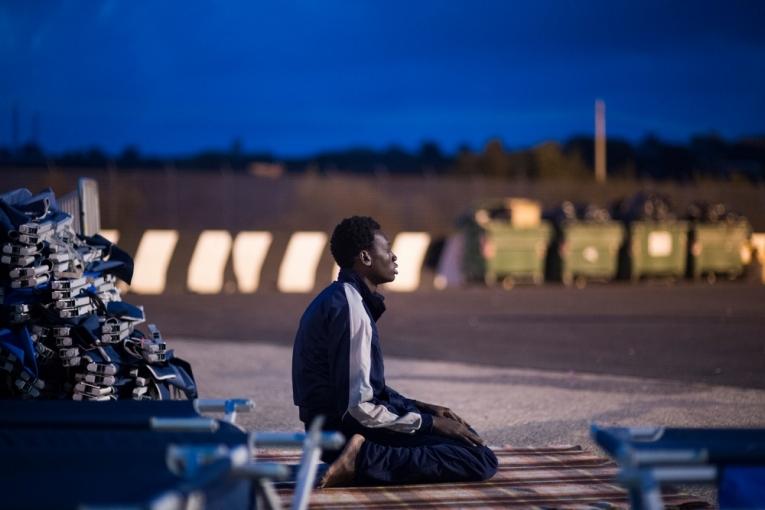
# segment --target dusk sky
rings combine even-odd
[[[181,154],[209,148],[226,149],[238,137],[246,151],[268,151],[287,156],[361,145],[382,148],[395,144],[414,149],[424,140],[435,140],[448,152],[465,143],[479,149],[490,137],[499,137],[511,148],[593,132],[593,103],[597,97],[607,101],[608,134],[636,141],[649,132],[669,140],[684,142],[693,134],[714,132],[728,138],[765,134],[765,1],[640,1],[292,1],[263,3],[250,1],[0,1],[0,146],[10,146],[13,105],[19,112],[21,142],[30,138],[36,112],[40,145],[53,152],[99,146],[115,154],[131,143],[147,154]]]

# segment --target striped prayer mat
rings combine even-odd
[[[545,448],[499,448],[494,450],[499,460],[498,472],[490,481],[483,482],[318,489],[311,496],[310,509],[350,509],[363,508],[380,510],[478,508],[532,508],[547,509],[552,508],[625,509],[629,507],[627,492],[616,483],[617,466],[608,459],[588,453],[577,445]],[[664,501],[667,508],[710,508],[710,505],[700,499],[670,491],[665,493]],[[258,459],[293,464],[298,464],[299,452],[272,451],[258,451]],[[288,507],[293,489],[285,487],[278,489],[284,503]]]

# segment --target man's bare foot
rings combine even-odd
[[[350,483],[354,479],[355,471],[356,458],[365,439],[362,435],[354,434],[348,442],[341,454],[330,466],[323,477],[319,486],[321,488],[343,485]]]

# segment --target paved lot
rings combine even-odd
[[[508,291],[481,288],[401,294],[387,293],[388,310],[379,323],[385,354],[406,358],[461,362],[493,366],[629,376],[765,389],[765,286],[738,282],[726,282],[715,285],[618,284],[593,286],[580,290],[549,286]],[[127,295],[127,301],[145,305],[148,319],[158,324],[167,338],[176,337],[263,343],[290,346],[299,317],[312,296],[261,293],[250,295],[156,297]]]
[[[390,356],[386,361],[386,378],[389,384],[403,393],[420,399],[450,406],[465,418],[493,445],[510,444],[520,446],[561,444],[580,444],[592,447],[588,434],[589,423],[632,425],[657,424],[679,426],[765,426],[765,390],[746,389],[669,381],[539,370],[492,367],[463,363],[411,360]],[[256,413],[242,416],[242,423],[249,428],[285,430],[294,430],[302,428],[291,402],[290,349],[286,347],[236,342],[218,342],[213,349],[209,343],[177,339],[173,343],[176,352],[192,362],[203,397],[243,396],[253,398],[257,404]]]

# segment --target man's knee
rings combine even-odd
[[[490,479],[496,474],[498,463],[497,457],[492,450],[487,447],[483,446],[474,449],[474,454],[478,462],[476,465],[475,475],[476,479],[481,481]]]

